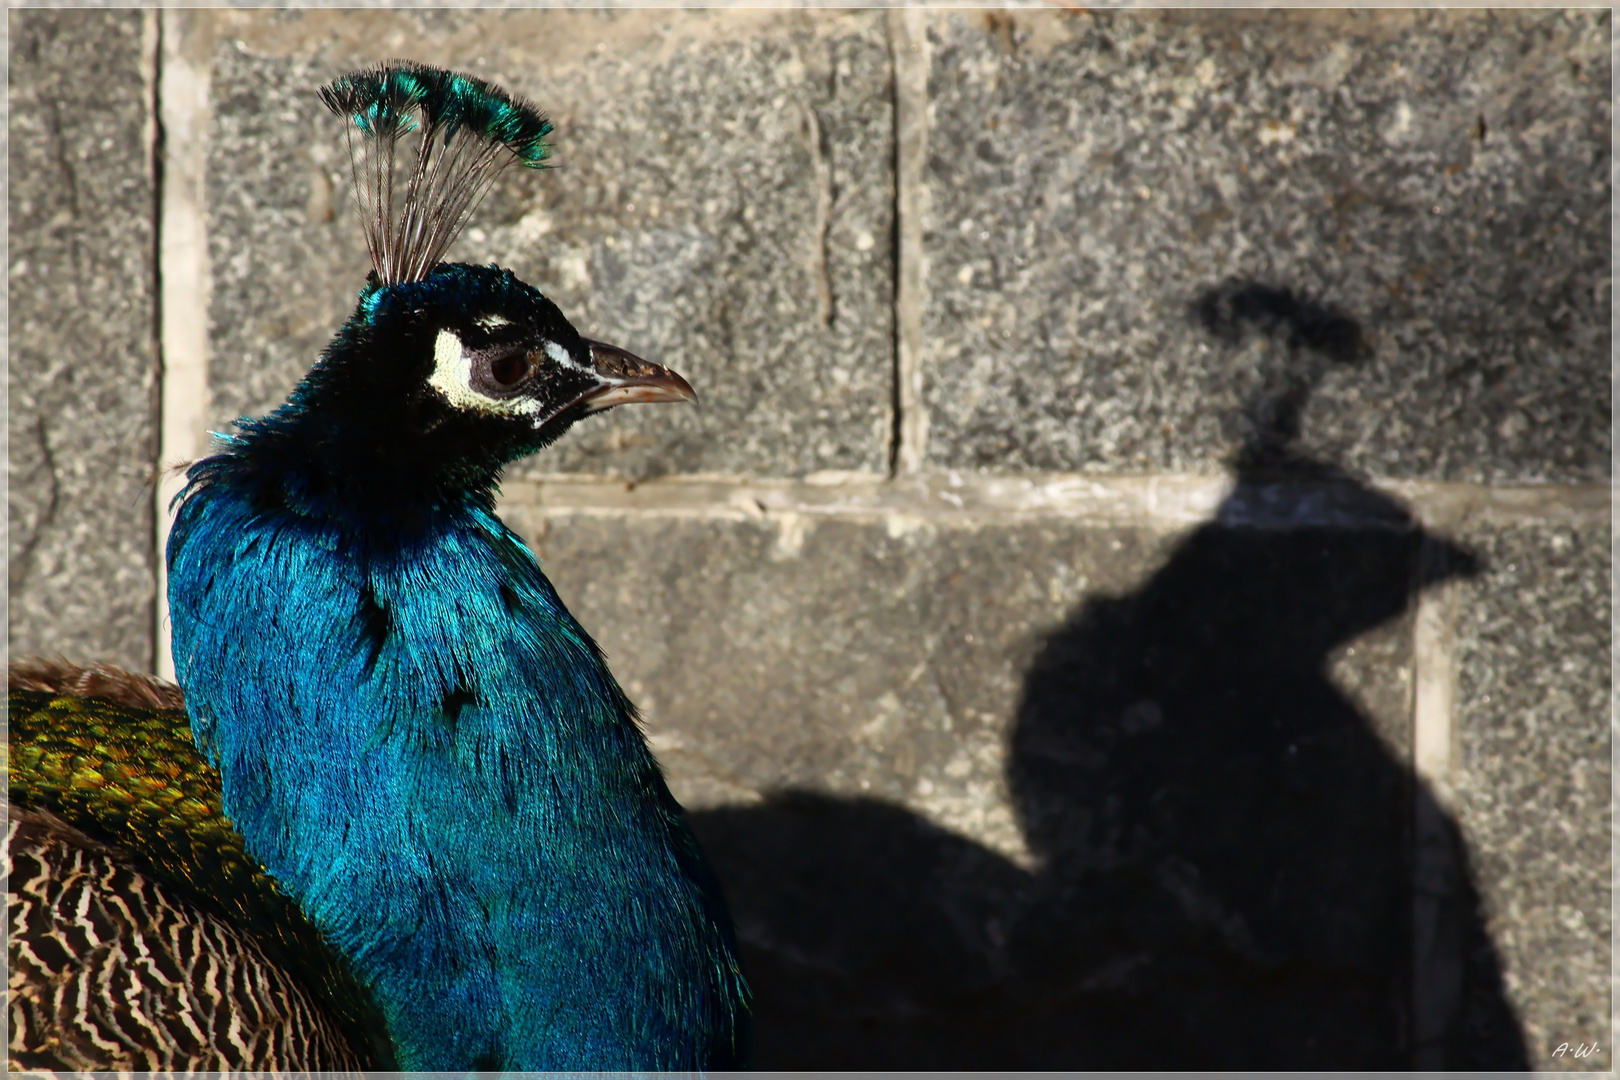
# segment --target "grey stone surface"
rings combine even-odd
[[[722,518],[596,515],[511,503],[504,512],[531,539],[564,598],[605,647],[730,893],[758,997],[759,1068],[1223,1068],[1404,1067],[1407,1062],[1410,772],[1411,592],[1418,575],[1418,533],[1387,528],[1278,530],[1210,525],[1179,534],[1059,521],[946,525],[902,516],[864,523],[790,515]],[[1492,1065],[1523,1063],[1510,1038]],[[1436,561],[1433,580],[1457,572]]]
[[[1462,480],[1600,480],[1610,475],[1610,21],[1608,12],[1255,12],[956,12],[932,17],[928,178],[925,398],[930,424],[928,460],[944,466],[1122,471],[1216,470],[1262,414],[1302,375],[1321,384],[1302,419],[1306,449],[1374,475]],[[1230,281],[1272,290],[1250,294],[1219,336],[1201,326],[1192,309],[1209,289]]]
[[[581,330],[672,366],[687,376],[704,399],[701,409],[622,410],[527,467],[647,477],[672,472],[803,474],[827,469],[881,472],[887,465],[892,374],[892,91],[885,24],[880,13],[727,16],[717,13],[260,13],[196,18],[196,48],[210,57],[214,116],[209,162],[210,240],[214,279],[212,381],[218,422],[274,406],[349,312],[367,266],[353,216],[339,126],[319,106],[312,89],[342,71],[374,60],[378,48],[475,72],[535,98],[556,121],[556,170],[544,175],[508,173],[451,256],[506,265],[550,295]]]
[[[1207,527],[1169,532],[1102,499],[1056,500],[1029,517],[938,518],[896,484],[891,516],[771,513],[717,480],[699,507],[585,513],[508,501],[567,601],[605,645],[733,898],[760,998],[760,1067],[1383,1068],[1410,1064],[1413,993],[1414,850],[1412,590],[1458,576],[1460,765],[1437,832],[1458,838],[1467,869],[1438,908],[1465,959],[1426,984],[1466,995],[1439,1037],[1443,1067],[1610,1067],[1611,1056],[1551,1058],[1559,1043],[1607,1042],[1609,950],[1609,532],[1597,527],[1472,525],[1425,555],[1394,501],[1334,471],[1453,481],[1602,483],[1609,476],[1609,15],[1603,12],[932,14],[924,368],[931,480],[948,468],[1220,473],[1234,455],[1244,482]],[[184,14],[186,54],[212,81],[208,178],[214,426],[276,404],[348,314],[366,266],[339,135],[310,88],[378,55],[407,55],[484,74],[537,98],[557,120],[557,171],[503,179],[453,254],[507,264],[551,294],[582,329],[683,370],[705,397],[704,409],[626,409],[581,425],[528,471],[791,476],[832,469],[883,472],[891,445],[895,86],[880,12],[219,11]],[[11,648],[148,666],[152,652],[153,209],[139,13],[32,10],[11,15],[10,530]],[[1536,498],[1511,512],[1560,516],[1553,487]],[[1344,512],[1378,527],[1291,527]]]
[[[1505,959],[1507,988],[1523,1020],[1533,1068],[1604,1071],[1610,1068],[1611,798],[1611,575],[1609,527],[1546,526],[1475,531],[1468,539],[1485,561],[1486,573],[1468,593],[1459,627],[1460,769],[1455,783],[1464,835],[1470,840],[1494,938]],[[1601,1045],[1601,1053],[1582,1059],[1552,1053],[1565,1042]]]
[[[755,522],[606,519],[553,516],[514,506],[504,512],[529,535],[564,597],[603,643],[616,672],[641,708],[683,801],[709,806],[785,787],[813,787],[900,802],[1021,859],[1025,849],[1010,812],[1002,777],[1006,727],[1017,706],[1020,677],[1042,630],[1055,624],[1094,584],[1134,578],[1164,540],[1127,529],[1071,551],[1060,550],[1064,531],[965,532],[901,518],[881,526],[780,516]],[[587,554],[605,544],[615,551],[611,568]]]
[[[9,629],[11,655],[55,654],[149,669],[153,661],[155,563],[152,483],[155,459],[154,210],[148,122],[151,89],[143,75],[143,14],[135,11],[10,11],[9,16],[10,107],[9,126]]]

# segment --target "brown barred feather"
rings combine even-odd
[[[8,672],[9,690],[31,690],[47,693],[54,697],[100,698],[138,709],[184,709],[183,694],[178,686],[150,675],[133,672],[106,665],[74,665],[62,659],[47,659],[30,657],[11,662]]]
[[[315,1016],[334,1030],[346,1056],[333,1057],[322,1049],[326,1035],[312,1035],[306,1056],[334,1063],[330,1067],[388,1067],[392,1052],[368,997],[320,935],[243,847],[242,840],[221,809],[218,775],[196,750],[177,687],[115,668],[79,668],[60,662],[23,661],[10,667],[6,772],[12,814],[39,813],[69,832],[49,851],[59,863],[65,850],[123,867],[103,890],[80,889],[93,911],[110,912],[108,927],[147,926],[136,939],[118,941],[116,954],[101,955],[86,941],[64,954],[62,942],[76,923],[56,927],[49,920],[64,909],[29,900],[14,877],[7,898],[15,930],[18,918],[48,919],[22,940],[42,957],[83,958],[82,977],[19,994],[18,974],[18,937],[12,939],[12,1061],[35,1044],[28,1032],[98,1001],[94,994],[124,993],[115,984],[131,969],[121,958],[133,950],[154,986],[179,985],[169,968],[187,955],[198,959],[185,970],[204,1001],[233,1003],[223,1031],[237,1030],[234,1042],[259,1048],[281,1028]],[[76,1044],[81,1054],[106,1053],[100,1068],[148,1068],[116,1064],[147,1022],[182,1024],[172,1041],[140,1044],[176,1053],[198,1037],[186,1023],[177,990],[151,999],[161,1022],[144,1006],[119,1017],[127,1038],[116,1052],[103,1031]],[[185,911],[185,918],[142,924],[153,897],[159,911]],[[226,962],[235,941],[249,941],[256,951],[251,960]],[[284,986],[297,988],[299,1007],[286,1006]],[[261,1002],[254,996],[259,989],[274,996]],[[137,887],[134,897],[116,890]],[[30,869],[46,866],[34,856]]]
[[[197,906],[170,885],[146,873],[124,853],[100,843],[42,810],[12,809],[3,852],[8,877],[10,1069],[95,1070],[359,1070],[360,1064],[337,1025],[297,982],[267,958],[253,938]]]

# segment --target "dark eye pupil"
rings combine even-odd
[[[491,375],[497,384],[506,387],[514,385],[529,374],[531,366],[527,357],[521,353],[514,353],[496,358],[491,364]]]

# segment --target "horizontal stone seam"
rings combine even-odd
[[[890,480],[874,476],[841,477],[831,481],[700,477],[671,478],[642,483],[603,478],[555,477],[513,479],[504,486],[503,509],[522,514],[691,517],[744,520],[789,514],[853,520],[883,520],[898,516],[959,523],[1041,519],[1088,521],[1104,524],[1191,525],[1219,518],[1228,524],[1267,527],[1351,526],[1453,528],[1473,522],[1596,524],[1610,520],[1612,492],[1608,485],[1504,485],[1419,481],[1372,481],[1365,484],[1246,484],[1240,492],[1231,478],[1176,474],[1102,477],[1082,474],[978,475],[932,473]]]

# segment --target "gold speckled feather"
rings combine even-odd
[[[133,707],[107,698],[64,697],[37,690],[19,689],[15,678],[9,697],[9,794],[14,806],[47,811],[99,842],[127,853],[157,879],[175,885],[185,897],[255,939],[266,956],[292,974],[335,1019],[364,1065],[387,1067],[378,1050],[387,1045],[366,994],[303,914],[245,850],[242,839],[222,812],[219,775],[195,749],[186,713],[182,709]]]

